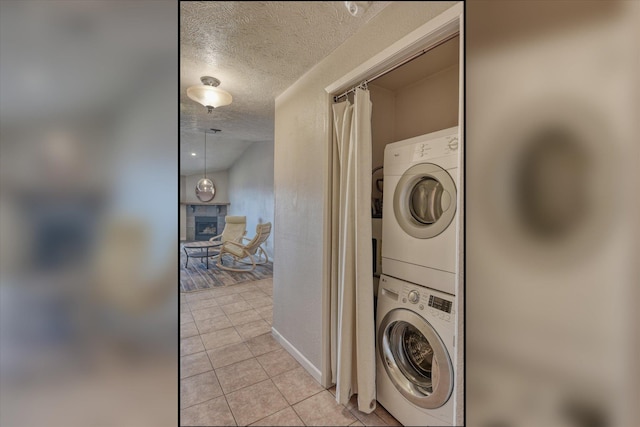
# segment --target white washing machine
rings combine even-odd
[[[377,308],[376,331],[376,376],[377,398],[380,404],[405,426],[452,426],[454,418],[453,402],[454,370],[451,355],[453,351],[455,309],[453,296],[397,279],[381,275]]]
[[[459,131],[458,126],[390,144],[385,147],[384,164],[384,185],[382,267],[385,274],[455,295],[456,250],[457,234],[456,222],[459,155],[458,151]]]

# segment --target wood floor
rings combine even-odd
[[[233,272],[223,270],[217,267],[215,258],[209,258],[209,266],[208,270],[204,259],[193,258],[189,258],[188,267],[185,267],[186,257],[183,250],[180,250],[180,292],[189,292],[207,290],[227,286],[250,281],[255,281],[272,278],[273,272],[273,266],[271,262],[264,265],[259,265],[251,272]]]

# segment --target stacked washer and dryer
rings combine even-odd
[[[458,169],[458,126],[386,145],[384,156],[384,196],[382,234],[382,273],[378,290],[376,325],[377,380],[377,400],[404,425],[435,426],[452,425],[454,418],[453,398],[454,378],[453,352],[454,348],[456,256],[457,230],[456,224]]]

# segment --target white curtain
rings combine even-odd
[[[366,413],[373,412],[376,404],[375,373],[375,332],[373,298],[371,196],[371,104],[369,91],[357,88],[352,105],[349,100],[333,105],[334,129],[332,207],[331,342],[331,357],[332,377],[336,385],[336,399],[339,403],[347,404],[351,396],[357,392],[359,410]]]

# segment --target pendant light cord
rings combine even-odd
[[[205,130],[204,153],[204,178],[206,179],[206,147],[206,130]]]
[[[205,139],[204,143],[205,147],[204,152],[204,177],[206,180],[206,150],[207,140],[206,138],[207,132],[205,129]],[[220,132],[222,131],[220,129],[216,129],[212,128],[210,129],[214,134]]]

